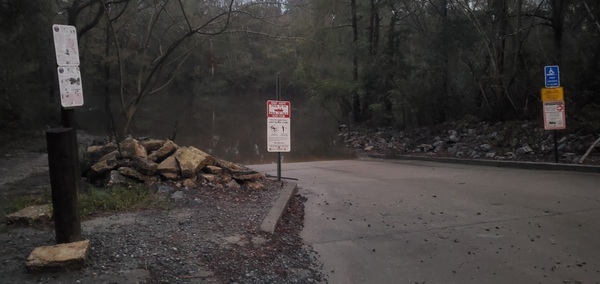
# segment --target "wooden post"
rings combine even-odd
[[[54,219],[56,240],[57,243],[68,243],[82,240],[80,218],[78,213],[77,198],[80,187],[80,169],[78,155],[78,149],[76,131],[72,128],[57,128],[46,131],[46,136],[51,186]]]

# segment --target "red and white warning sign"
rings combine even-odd
[[[267,146],[268,152],[291,152],[291,126],[290,122],[291,112],[291,105],[289,101],[279,101],[269,100],[267,103]]]
[[[269,117],[290,118],[290,105],[291,105],[289,101],[280,101],[270,100],[268,101],[267,102],[267,117]]]
[[[560,130],[566,128],[565,105],[564,101],[560,100],[561,101],[547,101],[543,102],[544,126],[545,130]]]

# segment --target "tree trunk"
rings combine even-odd
[[[564,22],[563,18],[564,12],[564,0],[551,0],[552,8],[552,18],[554,41],[554,47],[555,51],[553,64],[561,65],[562,57],[562,46],[563,28]]]
[[[378,4],[376,0],[371,0],[370,22],[369,33],[369,53],[372,55],[376,55],[378,51],[379,36],[380,20],[378,9]]]
[[[353,81],[357,84],[359,79],[358,76],[358,23],[356,7],[356,0],[351,0],[352,26],[353,35],[352,50],[353,74]],[[359,95],[356,87],[353,92],[353,119],[355,123],[362,122],[361,111],[361,104]]]

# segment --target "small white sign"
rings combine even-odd
[[[275,101],[271,100],[267,102],[267,146],[268,152],[291,152],[291,125],[290,121],[291,113],[290,115],[291,105],[289,101]]]
[[[566,128],[565,106],[564,101],[544,101],[543,104],[544,122],[544,126],[545,130],[561,130]]]
[[[290,152],[291,150],[290,119],[284,118],[268,118],[267,122],[268,142],[268,152]]]
[[[74,26],[62,25],[58,25],[54,24],[53,29],[54,41],[56,57],[58,66],[79,66],[80,64],[76,29]]]
[[[80,72],[79,67],[65,67],[61,66],[57,68],[58,79],[59,81],[59,87],[62,107],[75,107],[82,106],[84,102],[83,99],[83,92],[81,76]]]

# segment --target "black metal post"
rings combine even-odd
[[[554,142],[554,149],[555,159],[555,163],[558,163],[558,145],[557,130],[553,130]]]
[[[281,99],[280,78],[278,73],[276,81],[276,100],[278,101],[282,100]],[[277,177],[278,181],[281,181],[281,152],[277,152],[278,157],[277,160]]]
[[[80,186],[80,169],[78,155],[78,149],[76,131],[72,128],[59,128],[46,131],[46,135],[52,198],[56,240],[57,243],[68,243],[82,240],[80,218],[78,212],[77,199]]]
[[[68,128],[74,128],[74,109],[68,109],[62,108],[61,111],[61,118],[63,127]]]

